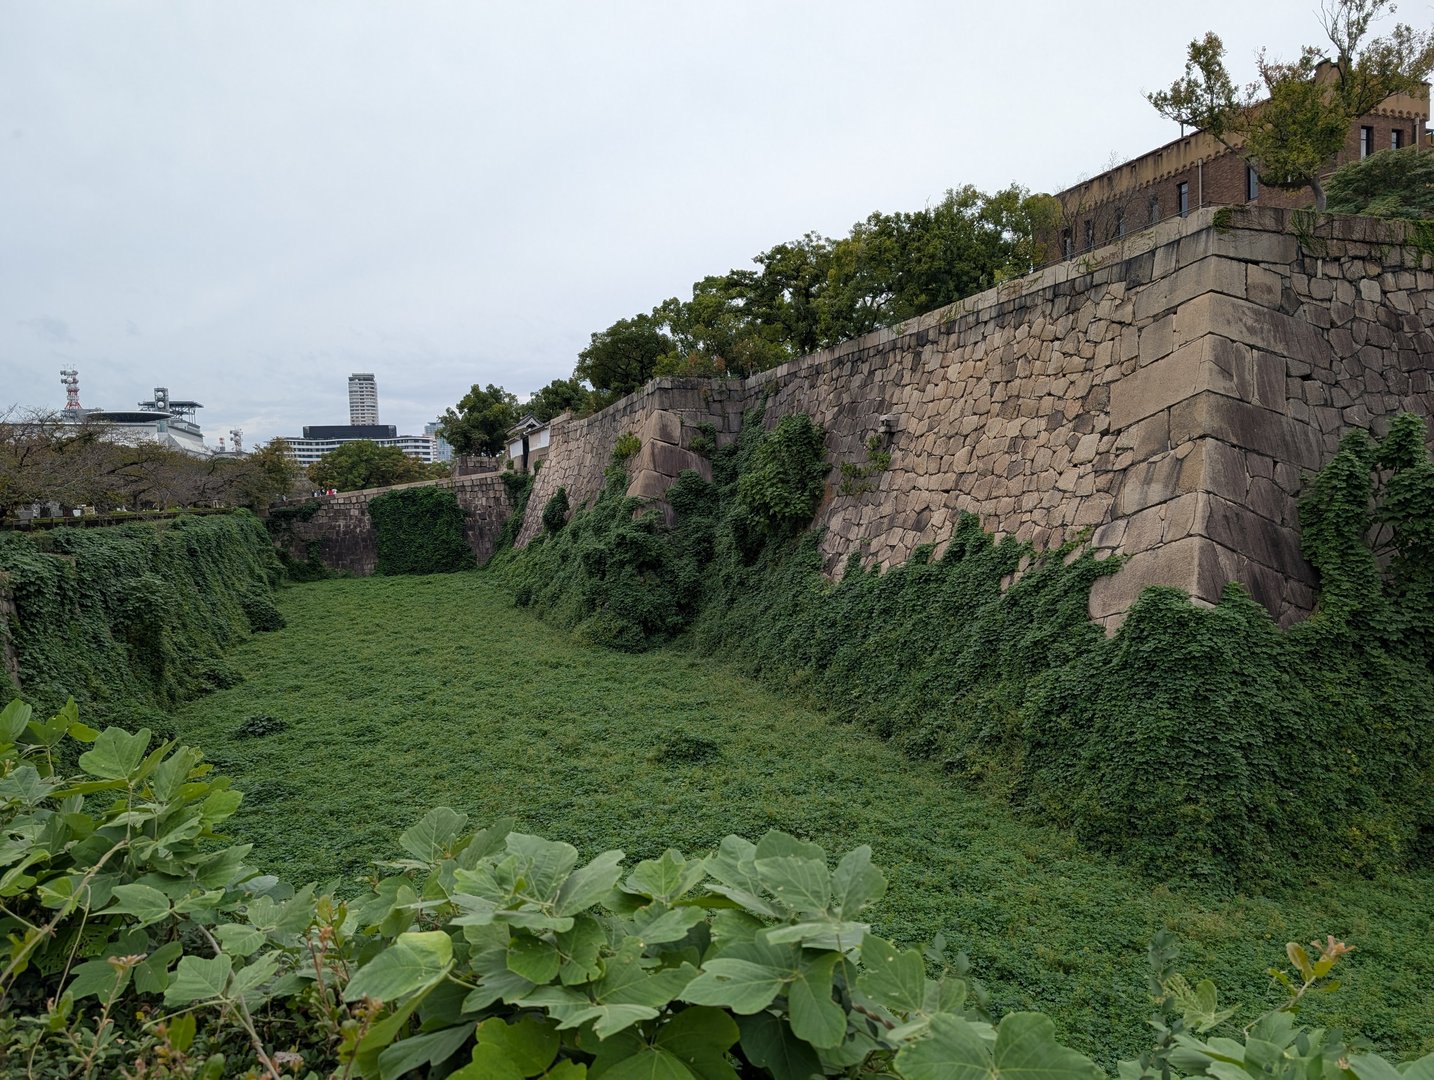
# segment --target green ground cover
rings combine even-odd
[[[284,590],[279,600],[288,628],[248,640],[226,658],[247,680],[183,707],[176,717],[183,736],[232,774],[247,796],[231,832],[256,844],[254,862],[293,880],[363,876],[373,861],[396,854],[398,834],[434,805],[450,805],[481,822],[510,814],[522,828],[577,845],[585,856],[616,846],[635,858],[655,856],[670,844],[698,853],[732,832],[752,836],[777,827],[841,851],[868,842],[892,882],[874,929],[907,944],[920,944],[938,932],[969,953],[998,1010],[1035,1007],[1053,1014],[1065,1040],[1110,1062],[1146,1046],[1145,944],[1162,925],[1181,935],[1185,972],[1212,978],[1248,1020],[1275,998],[1260,972],[1281,960],[1283,942],[1333,934],[1357,946],[1342,990],[1309,1006],[1309,1020],[1337,1024],[1403,1056],[1434,1051],[1434,873],[1369,880],[1328,877],[1318,864],[1269,882],[1257,897],[1158,882],[1079,848],[1067,834],[1023,822],[934,766],[912,761],[875,736],[784,701],[737,672],[676,646],[634,656],[580,644],[564,629],[514,609],[510,595],[489,573],[472,572],[435,577],[324,581]]]

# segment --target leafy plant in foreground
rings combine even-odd
[[[192,750],[166,742],[151,750],[149,733],[87,729],[70,706],[48,721],[14,701],[0,715],[0,925],[7,943],[0,961],[0,1065],[38,1075],[111,1076],[123,1069],[145,1076],[390,1077],[445,1074],[462,1080],[806,1078],[865,1075],[924,1080],[1029,1073],[1051,1080],[1095,1080],[1103,1074],[1089,1059],[1057,1042],[1050,1017],[1025,1011],[992,1019],[982,992],[939,941],[922,955],[871,935],[863,916],[887,886],[863,846],[830,865],[822,848],[777,831],[753,842],[730,836],[710,855],[690,859],[674,849],[627,867],[619,850],[582,862],[572,846],[512,831],[505,822],[476,832],[452,809],[434,809],[399,839],[405,854],[351,901],[291,888],[245,864],[248,845],[225,846],[214,831],[241,799]],[[1288,1000],[1232,1038],[1197,1039],[1229,1019],[1215,1009],[1214,988],[1160,975],[1164,1014],[1179,1017],[1148,1061],[1122,1064],[1120,1076],[1309,1077],[1392,1080],[1394,1065],[1330,1033],[1297,1027],[1294,1012],[1305,995],[1321,986],[1346,947],[1331,940],[1313,955],[1292,944]],[[77,778],[56,775],[57,751],[67,739],[86,745]],[[1434,1071],[1434,1055],[1407,1066],[1404,1077],[1425,1080]]]

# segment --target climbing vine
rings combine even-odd
[[[399,489],[371,499],[367,508],[374,526],[377,553],[376,572],[385,575],[443,573],[472,568],[475,560],[465,537],[465,516],[454,492],[446,486],[420,486]]]
[[[1430,861],[1434,853],[1434,476],[1420,419],[1401,416],[1381,442],[1355,433],[1310,486],[1301,508],[1304,552],[1321,577],[1320,605],[1312,617],[1285,631],[1237,585],[1213,608],[1198,608],[1178,589],[1148,589],[1113,639],[1088,619],[1087,603],[1093,581],[1119,566],[1076,548],[1040,554],[1009,538],[996,542],[970,517],[962,518],[941,553],[921,548],[908,563],[879,573],[854,556],[836,585],[826,578],[815,534],[803,531],[822,492],[821,433],[804,417],[788,417],[769,432],[754,413],[736,443],[713,454],[713,482],[687,472],[668,492],[673,525],[614,488],[561,532],[503,564],[519,602],[577,625],[591,640],[642,649],[678,635],[843,718],[863,725],[1079,836],[1088,846],[1121,854],[1155,873],[1238,884],[1318,852],[1324,863],[1368,872]]]

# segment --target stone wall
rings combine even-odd
[[[489,473],[357,491],[319,498],[319,510],[308,521],[294,520],[284,546],[291,559],[302,562],[308,558],[309,543],[317,543],[317,556],[325,566],[360,576],[372,575],[376,566],[376,538],[367,505],[373,498],[402,488],[435,485],[452,488],[465,515],[465,536],[477,562],[482,562],[492,555],[498,538],[511,512],[507,490],[498,473]]]
[[[539,474],[519,543],[535,536],[545,501],[561,484],[576,506],[595,497],[618,435],[647,432],[628,491],[659,499],[702,422],[730,440],[744,408],[766,398],[765,424],[804,411],[824,428],[832,470],[817,518],[827,570],[837,575],[852,551],[881,566],[903,562],[918,545],[948,541],[959,513],[976,513],[986,529],[1050,548],[1087,537],[1098,551],[1127,555],[1126,564],[1092,590],[1091,615],[1112,628],[1147,584],[1179,585],[1200,602],[1215,602],[1227,581],[1239,580],[1284,624],[1311,610],[1313,574],[1298,552],[1296,499],[1307,477],[1332,456],[1342,435],[1355,427],[1381,431],[1399,410],[1434,416],[1429,370],[1434,361],[1434,263],[1405,237],[1403,225],[1267,209],[1204,210],[890,329],[877,332],[742,381],[657,380],[599,415],[553,424],[549,461]],[[892,462],[853,493],[840,492],[840,464],[865,465],[873,435]]]

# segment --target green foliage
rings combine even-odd
[[[1434,219],[1434,147],[1410,147],[1399,150],[1382,150],[1363,159],[1349,162],[1337,169],[1326,183],[1328,211],[1386,218]]]
[[[658,359],[671,345],[670,338],[660,330],[657,322],[649,315],[639,314],[629,319],[620,319],[605,330],[592,334],[589,346],[580,352],[573,378],[586,381],[608,401],[615,400],[638,389],[653,375]]]
[[[313,483],[324,489],[347,491],[381,487],[418,481],[428,477],[428,470],[424,463],[407,455],[396,446],[382,446],[370,440],[355,440],[343,444],[321,457],[319,461],[309,467],[308,476]]]
[[[658,858],[667,847],[706,851],[731,832],[757,837],[773,827],[839,852],[869,842],[893,869],[893,887],[875,915],[875,931],[911,946],[942,932],[968,950],[1000,1011],[1037,1009],[1054,1016],[1060,1039],[1107,1065],[1139,1053],[1147,1040],[1143,945],[1163,926],[1181,935],[1189,965],[1256,1012],[1270,999],[1265,968],[1282,941],[1328,932],[1359,941],[1358,962],[1341,993],[1307,1003],[1312,1024],[1365,1032],[1383,1052],[1434,1052],[1434,997],[1421,989],[1434,963],[1434,874],[1427,870],[1366,879],[1313,857],[1292,870],[1275,867],[1237,894],[1221,883],[1156,881],[1005,805],[939,761],[901,755],[892,741],[794,703],[803,685],[770,671],[771,692],[711,651],[672,646],[631,655],[582,644],[559,619],[546,624],[519,609],[495,572],[426,577],[340,578],[279,593],[288,630],[251,638],[231,656],[247,682],[185,705],[174,721],[248,793],[228,832],[256,844],[254,860],[291,881],[361,878],[370,862],[396,852],[401,827],[441,803],[482,822],[513,814],[521,831],[562,837],[588,853],[621,846],[633,858]],[[239,739],[233,733],[258,712],[287,719],[288,728],[263,738]],[[153,729],[163,716],[152,712],[134,719]],[[443,634],[413,633],[413,626],[444,626]],[[721,752],[689,762],[710,742]]]
[[[376,572],[383,575],[445,573],[471,568],[474,564],[473,554],[467,543],[465,515],[453,490],[445,486],[424,486],[397,490],[374,498],[368,502],[368,511],[374,526],[377,553]]]
[[[334,573],[320,560],[318,541],[309,541],[304,546],[305,557],[301,560],[293,558],[291,552],[297,545],[295,534],[295,523],[311,521],[323,505],[316,498],[299,503],[271,508],[264,522],[272,539],[286,579],[295,583],[320,580]]]
[[[988,995],[940,938],[922,954],[873,934],[867,920],[889,884],[863,844],[832,862],[820,845],[773,829],[754,842],[730,834],[709,854],[690,859],[676,848],[630,863],[619,849],[583,861],[576,847],[518,831],[507,820],[473,831],[465,814],[439,806],[397,838],[403,853],[351,900],[256,873],[246,845],[224,846],[216,832],[242,798],[191,749],[165,743],[151,750],[151,733],[87,729],[72,705],[43,723],[18,701],[0,712],[0,823],[12,840],[1,885],[0,929],[7,934],[0,979],[0,1064],[91,1077],[131,1063],[143,1075],[232,1075],[257,1068],[272,1077],[330,1074],[385,1078],[427,1068],[463,1079],[606,1076],[698,1080],[874,1074],[917,1080],[1027,1073],[1053,1080],[1101,1080],[1100,1066],[1061,1042],[1050,1016],[1013,1010],[996,1020]],[[1296,1012],[1350,948],[1331,937],[1313,952],[1288,944],[1292,973],[1274,971],[1287,996],[1234,1037],[1199,1039],[1229,1021],[1209,980],[1194,987],[1170,969],[1168,941],[1156,941],[1157,1043],[1144,1059],[1120,1064],[1121,1077],[1269,1075],[1308,1077],[1310,1062],[1337,1060],[1358,1080],[1399,1076],[1393,1064],[1362,1046],[1296,1023]],[[60,776],[53,764],[66,739],[84,746],[77,775]],[[1434,1066],[1432,1056],[1406,1066],[1416,1078]]]
[[[1385,38],[1368,39],[1372,22],[1395,9],[1392,0],[1330,0],[1320,19],[1328,41],[1320,46],[1306,46],[1294,61],[1280,62],[1259,54],[1258,79],[1241,95],[1225,67],[1223,42],[1212,32],[1190,43],[1184,75],[1166,90],[1148,94],[1149,101],[1165,117],[1210,133],[1257,169],[1261,184],[1284,189],[1313,189],[1316,209],[1326,209],[1326,194],[1319,179],[1345,145],[1354,122],[1395,92],[1418,95],[1434,61],[1434,31],[1417,31],[1400,23]]]
[[[523,523],[534,480],[534,473],[510,471],[505,471],[499,475],[505,487],[511,508],[511,512],[497,540],[495,551],[500,552],[511,550]]]
[[[243,512],[99,529],[0,535],[0,567],[19,612],[10,632],[19,660],[21,689],[34,701],[52,709],[72,696],[90,708],[117,707],[127,702],[166,706],[216,686],[215,663],[229,646],[248,637],[253,629],[277,628],[282,622],[272,603],[271,589],[281,572],[265,530],[253,515]]]
[[[827,467],[824,460],[823,434],[804,413],[782,418],[773,430],[758,441],[743,462],[735,492],[733,526],[739,544],[748,555],[754,555],[767,540],[793,537],[809,524],[823,493]]]
[[[814,536],[795,542],[822,493],[821,435],[805,417],[788,417],[765,435],[756,421],[714,463],[714,485],[686,475],[668,493],[677,521],[669,530],[653,515],[632,519],[638,504],[613,497],[567,527],[573,541],[520,554],[507,569],[519,602],[584,627],[586,638],[633,649],[689,629],[696,645],[893,740],[911,755],[931,760],[1159,876],[1193,876],[1234,887],[1319,852],[1324,863],[1366,872],[1426,862],[1434,846],[1434,475],[1419,419],[1400,417],[1382,445],[1355,435],[1312,485],[1303,509],[1305,552],[1322,577],[1317,615],[1286,632],[1236,586],[1212,609],[1197,608],[1178,590],[1153,589],[1140,599],[1113,640],[1087,619],[1088,589],[1118,563],[1058,552],[1042,557],[1010,539],[995,545],[972,518],[962,519],[940,560],[922,556],[883,574],[865,572],[855,560],[835,587],[823,580]],[[1377,529],[1385,542],[1376,552],[1365,541]]]
[[[623,466],[635,456],[641,450],[641,441],[635,433],[629,432],[623,432],[615,442],[612,457],[613,464]]]
[[[865,461],[860,464],[845,462],[840,465],[841,481],[838,492],[842,496],[860,495],[875,489],[876,484],[873,478],[890,468],[891,460],[891,452],[883,448],[881,437],[873,434],[868,440],[866,446],[867,453]]]
[[[537,420],[546,423],[567,410],[582,416],[588,411],[590,391],[575,378],[554,380],[533,394],[523,407],[523,411],[530,412]]]
[[[948,191],[939,203],[914,212],[874,213],[853,226],[848,236],[835,240],[813,233],[768,249],[752,258],[757,269],[736,269],[695,282],[690,299],[669,298],[648,313],[621,320],[595,335],[581,355],[574,377],[588,380],[611,401],[633,391],[654,375],[722,377],[755,373],[878,328],[906,320],[1030,271],[1042,261],[1035,238],[1055,219],[1054,201],[1014,186],[989,195],[968,186]]]
[[[558,532],[566,524],[570,510],[567,492],[565,487],[559,487],[545,505],[541,517],[544,531],[549,534]]]
[[[484,388],[475,383],[466,395],[458,402],[456,408],[447,409],[441,419],[440,432],[458,454],[480,454],[497,455],[505,450],[507,433],[518,419],[516,396],[493,383]]]

